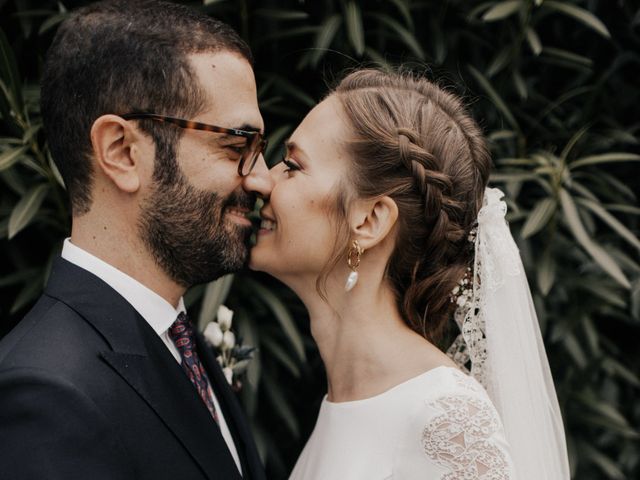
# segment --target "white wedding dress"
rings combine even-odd
[[[385,479],[422,480],[515,480],[515,475],[501,420],[483,387],[473,378],[453,367],[440,366],[396,386],[383,393],[367,399],[340,403],[329,402],[324,398],[314,430],[291,475],[290,480],[381,480]]]

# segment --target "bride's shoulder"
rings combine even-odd
[[[414,408],[410,410],[410,418],[407,419],[410,424],[417,425],[425,424],[434,417],[440,418],[454,416],[463,421],[466,414],[469,420],[473,417],[484,416],[497,423],[501,423],[495,408],[483,386],[474,378],[457,368],[444,366],[433,370],[433,375],[426,376],[424,383],[413,392],[413,400]]]
[[[437,397],[455,395],[488,397],[486,391],[478,381],[458,368],[446,365],[435,368],[427,372],[421,377],[420,382],[416,382],[413,394],[416,400],[425,401],[431,400]]]
[[[397,443],[396,457],[394,463],[394,473],[400,478],[413,479],[416,472],[433,472],[433,478],[459,478],[498,478],[510,479],[510,458],[501,420],[484,388],[473,378],[456,368],[439,367],[419,391],[415,391],[414,407],[405,418],[404,432]],[[475,462],[467,460],[483,457],[491,466],[487,472],[477,472]]]

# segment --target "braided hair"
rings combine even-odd
[[[405,73],[391,73],[370,69],[354,71],[343,79],[332,93],[342,105],[351,133],[346,148],[353,160],[348,180],[358,197],[373,198],[388,195],[396,202],[399,212],[395,247],[387,266],[386,276],[395,293],[399,310],[409,326],[432,342],[438,342],[446,329],[453,307],[450,301],[450,293],[465,273],[472,256],[467,238],[479,212],[490,169],[490,154],[480,129],[459,98],[424,78]]]

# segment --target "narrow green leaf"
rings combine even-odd
[[[408,2],[409,1],[403,0],[391,0],[391,3],[393,3],[399,11],[403,17],[406,24],[409,29],[414,30],[414,25],[413,20]]]
[[[18,115],[21,115],[24,107],[24,101],[22,95],[22,86],[15,57],[5,34],[1,28],[0,31],[0,77],[11,93],[16,103],[17,112],[14,112]]]
[[[55,27],[67,18],[69,17],[69,14],[66,12],[51,16],[44,21],[41,25],[38,31],[38,35],[42,35],[48,31]]]
[[[538,180],[539,176],[535,173],[515,172],[508,172],[504,173],[490,173],[490,182],[516,182],[531,181]]]
[[[538,56],[542,51],[542,45],[538,35],[536,31],[532,28],[529,25],[526,29],[526,38],[529,45],[534,55]]]
[[[315,26],[306,25],[300,27],[283,29],[279,29],[272,33],[264,36],[262,40],[264,43],[275,40],[279,40],[287,38],[296,37],[312,34],[318,34],[322,28]]]
[[[257,296],[261,298],[274,315],[282,328],[285,334],[291,343],[299,359],[304,360],[306,359],[302,337],[298,330],[292,317],[286,307],[276,295],[259,283],[252,280],[247,281]]]
[[[258,388],[262,374],[262,355],[259,347],[257,350],[253,352],[253,357],[247,369],[245,386],[241,392],[243,403],[247,412],[250,417],[254,416],[258,406],[257,395]],[[244,308],[239,307],[235,313],[239,329],[238,331],[242,334],[243,343],[250,346],[259,346],[261,341],[260,333],[254,321]]]
[[[585,354],[580,344],[572,333],[569,332],[565,334],[563,341],[564,346],[569,354],[573,359],[576,365],[581,369],[586,368],[588,362]]]
[[[526,100],[528,97],[528,89],[525,81],[519,71],[514,70],[512,74],[513,82],[514,80],[514,85],[518,94],[521,99]]]
[[[489,97],[499,111],[503,114],[505,118],[512,127],[518,131],[520,131],[519,125],[504,101],[488,80],[477,70],[473,66],[469,65],[468,67],[469,71]]]
[[[584,126],[577,131],[570,139],[565,146],[562,151],[559,158],[565,163],[567,158],[569,154],[573,148],[587,132],[590,126]]]
[[[560,12],[568,16],[570,16],[576,19],[606,38],[610,38],[610,33],[607,28],[601,20],[589,11],[569,3],[550,0],[544,1],[544,7]]]
[[[533,166],[538,164],[534,159],[528,158],[501,158],[496,160],[496,164],[503,166]],[[506,131],[509,132],[511,131]]]
[[[584,67],[591,69],[593,65],[593,60],[587,57],[562,49],[547,46],[542,49],[542,54],[557,58],[564,61],[577,66]]]
[[[517,12],[522,6],[521,0],[507,0],[500,2],[488,9],[482,16],[482,20],[486,22],[490,22],[500,20],[505,18]]]
[[[218,309],[220,306],[226,299],[234,279],[234,275],[230,274],[221,277],[207,284],[203,298],[202,304],[197,323],[198,329],[202,331],[208,323],[216,319]]]
[[[387,15],[384,15],[376,13],[368,14],[376,19],[381,23],[385,25],[393,31],[397,36],[414,54],[419,60],[425,60],[425,53],[415,35],[403,26],[397,21]]]
[[[281,346],[269,337],[263,337],[261,343],[263,350],[268,350],[270,356],[276,360],[281,364],[296,378],[300,378],[300,370],[298,366],[295,362]]]
[[[628,279],[614,260],[605,250],[593,241],[585,229],[583,225],[575,203],[573,199],[565,189],[560,189],[560,200],[565,217],[570,228],[574,236],[579,243],[590,255],[599,266],[621,285],[626,288],[630,288],[630,284]]]
[[[294,437],[294,438],[298,438],[300,434],[296,415],[287,401],[285,396],[281,389],[272,376],[265,370],[264,374],[265,378],[262,385],[267,396],[272,406],[274,407],[272,411],[282,419],[285,425]]]
[[[16,205],[12,211],[9,222],[8,238],[11,239],[24,228],[26,227],[37,213],[48,192],[49,186],[45,184],[41,184],[34,187],[26,193]]]
[[[350,42],[353,47],[355,52],[358,56],[362,56],[365,48],[364,32],[361,12],[358,4],[354,1],[349,1],[345,6],[345,19],[348,35]]]
[[[512,52],[512,48],[510,45],[500,50],[495,56],[487,68],[487,77],[490,78],[494,76],[506,67],[510,63],[511,59]]]
[[[545,227],[551,217],[556,210],[557,205],[555,199],[547,197],[539,201],[532,210],[527,219],[522,229],[521,235],[525,239],[533,235]]]
[[[61,174],[49,151],[47,149],[47,161],[56,181],[62,188],[66,190],[66,186],[63,179]]]
[[[40,131],[42,127],[42,123],[37,123],[32,125],[25,131],[23,135],[22,142],[25,144],[29,143],[36,134]]]
[[[307,12],[295,10],[289,10],[273,8],[259,8],[254,11],[254,14],[261,17],[269,18],[277,20],[302,20],[306,19],[310,16]]]
[[[488,136],[489,141],[493,142],[497,141],[508,140],[516,138],[517,136],[516,132],[509,130],[499,130],[497,131],[491,132]]]
[[[374,62],[382,69],[386,71],[391,72],[393,68],[380,52],[374,49],[366,46],[364,54],[368,57]]]
[[[569,168],[573,169],[589,165],[594,165],[598,164],[619,162],[634,161],[640,161],[640,155],[626,152],[614,152],[610,153],[583,157],[574,161],[569,164]]]
[[[640,378],[637,373],[630,370],[630,369],[611,357],[606,357],[603,362],[603,367],[611,374],[616,375],[635,387],[638,388],[640,387]]]
[[[285,137],[292,131],[293,127],[291,124],[286,124],[281,126],[272,132],[268,136],[268,146],[264,156],[270,166],[276,163],[272,161],[273,153],[282,148],[282,144]]]
[[[40,275],[40,270],[36,268],[29,269],[19,270],[11,274],[3,276],[0,280],[0,288],[6,288],[6,287],[18,284],[23,283],[28,280],[31,282],[35,280]]]
[[[311,66],[315,67],[324,55],[331,44],[342,22],[342,16],[335,14],[324,21],[318,32],[314,41],[314,51],[310,59]]]
[[[640,278],[634,282],[631,293],[630,306],[631,314],[636,320],[640,321]]]
[[[626,227],[616,218],[612,215],[600,204],[588,199],[575,199],[578,203],[586,207],[590,210],[605,222],[625,240],[634,247],[640,250],[640,240]]]
[[[6,170],[0,170],[0,176],[6,185],[8,187],[18,195],[23,196],[27,191],[27,185],[25,182],[26,179],[15,170],[17,169],[8,169]]]
[[[0,156],[0,172],[9,168],[19,160],[21,156],[27,151],[28,147],[23,145],[22,147],[11,149],[3,152]]]
[[[592,447],[585,442],[581,442],[581,449],[584,449],[583,457],[600,468],[601,471],[611,480],[625,480],[626,477],[617,465],[616,462],[605,455],[598,450]]]
[[[33,302],[41,294],[43,287],[42,283],[37,281],[33,281],[25,285],[18,294],[15,299],[11,307],[10,312],[11,314],[15,314]]]
[[[555,281],[556,273],[556,264],[551,254],[551,247],[547,246],[541,258],[536,270],[537,281],[538,287],[542,295],[547,296]]]

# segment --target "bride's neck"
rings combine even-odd
[[[328,400],[338,402],[367,398],[385,391],[394,386],[444,362],[442,353],[422,337],[411,330],[404,322],[396,306],[394,295],[388,286],[378,284],[377,288],[370,285],[359,285],[350,292],[334,290],[328,292],[328,302],[323,301],[318,294],[301,295],[310,313],[311,331],[318,346],[327,372],[328,384]]]

